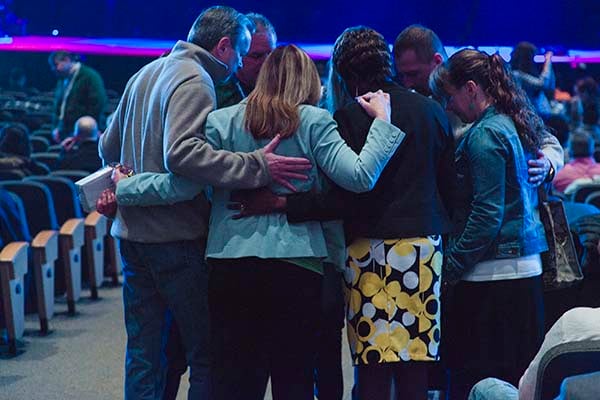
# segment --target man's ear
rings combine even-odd
[[[444,60],[441,54],[436,52],[433,57],[433,62],[436,66],[442,64]]]
[[[215,51],[217,55],[223,55],[227,50],[227,49],[232,47],[231,45],[231,41],[230,37],[224,36],[218,42],[215,47]]]

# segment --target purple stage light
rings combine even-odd
[[[8,37],[0,38],[0,51],[33,52],[48,52],[62,50],[76,53],[87,54],[121,56],[156,57],[171,49],[176,40],[141,39],[129,38],[92,38],[48,36],[20,36],[18,37]],[[556,63],[570,63],[574,65],[582,63],[600,63],[600,51],[568,50],[565,55],[553,56],[552,61]],[[326,60],[330,58],[333,45],[313,44],[297,44],[315,60]],[[477,49],[491,53],[497,52],[508,62],[512,48],[503,46],[481,46]],[[464,47],[458,47],[446,46],[449,55]],[[535,57],[535,62],[543,62],[545,56],[539,55]]]

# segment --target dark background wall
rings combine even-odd
[[[0,52],[0,87],[6,87],[8,80],[9,71],[14,67],[19,67],[25,70],[28,81],[28,85],[36,88],[42,91],[53,91],[56,84],[56,78],[51,72],[47,61],[49,53],[27,52]],[[95,55],[83,55],[81,61],[97,70],[103,78],[106,88],[114,90],[120,93],[124,88],[129,78],[144,65],[153,60],[154,58]]]
[[[453,0],[421,1],[417,0],[341,1],[306,0],[293,1],[267,0],[258,1],[222,0],[221,4],[232,6],[243,12],[255,11],[265,14],[275,25],[282,40],[323,43],[331,43],[344,28],[358,24],[367,24],[380,31],[391,41],[404,26],[416,22],[428,25],[437,32],[447,45],[512,45],[521,40],[528,40],[542,46],[562,46],[574,48],[595,48],[600,44],[600,1],[596,0],[528,0]],[[28,19],[28,33],[49,35],[52,29],[58,29],[61,35],[80,36],[182,38],[201,9],[216,3],[204,1],[172,0],[9,0],[16,15]]]
[[[600,49],[600,0],[576,0],[572,1],[548,0],[543,1],[503,0],[440,0],[430,1],[416,0],[342,1],[302,0],[295,1],[265,0],[260,1],[222,0],[220,4],[232,6],[243,12],[256,11],[264,14],[275,24],[280,41],[331,44],[345,27],[361,24],[368,25],[380,31],[391,43],[402,29],[411,23],[421,23],[434,29],[446,45],[460,46],[473,45],[512,46],[522,40],[528,40],[543,48],[553,49],[557,53],[569,49]],[[170,0],[0,0],[0,6],[6,6],[5,11],[0,10],[0,19],[8,10],[18,17],[27,21],[26,28],[28,34],[49,35],[56,28],[61,36],[126,37],[177,39],[185,38],[192,23],[202,9],[215,4],[208,1]],[[30,84],[44,90],[51,90],[55,82],[47,66],[47,53],[16,53],[0,52],[0,87],[5,85],[8,70],[15,65],[23,67],[27,72]],[[151,59],[145,58],[87,56],[84,61],[100,71],[108,88],[121,91],[129,77]],[[570,91],[573,79],[591,72],[597,79],[599,64],[588,67],[587,71],[575,70],[566,65],[555,65],[560,71],[558,85]]]

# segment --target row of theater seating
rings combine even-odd
[[[599,208],[600,208],[600,182],[596,182],[592,183],[588,183],[579,185],[577,189],[569,196],[566,196],[566,199],[574,202],[591,204]]]
[[[53,116],[55,111],[55,105],[54,92],[50,92],[31,94],[9,91],[0,91],[0,112],[5,115],[10,116],[10,121],[15,122],[19,122],[25,124],[31,132],[40,129],[52,129]],[[109,116],[116,108],[120,99],[120,94],[112,90],[107,90],[108,99],[103,114],[102,120]],[[5,120],[0,114],[0,121]]]
[[[83,215],[76,193],[74,182],[87,172],[58,171],[54,175],[29,177],[21,180],[1,181],[0,188],[11,193],[12,204],[19,216],[22,225],[18,227],[20,241],[6,244],[0,253],[0,280],[4,320],[7,333],[8,351],[12,356],[17,354],[17,341],[22,338],[24,331],[25,293],[25,275],[29,270],[33,275],[33,290],[36,295],[35,307],[39,317],[41,334],[47,334],[49,330],[48,322],[54,314],[54,294],[66,296],[68,314],[75,315],[76,303],[81,297],[83,280],[88,283],[91,299],[98,299],[98,290],[103,283],[106,275],[112,278],[113,283],[117,283],[120,270],[120,260],[114,241],[109,235],[110,221],[96,212]]]
[[[54,95],[52,92],[29,95],[23,93],[2,91],[0,94],[0,110],[2,113],[2,120],[6,121],[23,123],[32,132],[38,129],[52,129],[54,102]]]

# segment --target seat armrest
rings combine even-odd
[[[27,250],[30,245],[26,242],[12,242],[5,246],[0,253],[0,267],[9,266],[14,266],[14,269],[9,267],[9,279],[15,279],[16,276],[23,275],[27,272]]]
[[[38,233],[30,244],[35,254],[39,254],[39,258],[40,264],[44,264],[48,262],[54,262],[58,257],[58,232],[54,230],[46,230]]]
[[[59,231],[61,236],[69,236],[73,238],[73,247],[79,247],[83,246],[84,240],[84,220],[81,218],[74,218],[66,221],[62,226]]]
[[[107,227],[107,219],[101,214],[96,211],[92,211],[85,219],[85,225],[87,232],[88,228],[92,229],[94,233],[93,239],[102,237],[106,235]]]

